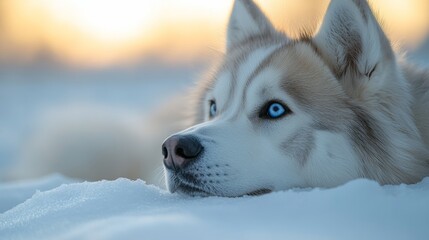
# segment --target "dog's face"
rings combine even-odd
[[[382,74],[381,69],[391,67],[388,60],[381,63],[380,59],[390,57],[391,49],[379,47],[386,40],[365,1],[334,1],[331,5],[319,32],[316,37],[298,41],[292,41],[274,29],[271,24],[253,2],[246,0],[237,0],[232,13],[228,31],[227,54],[211,80],[203,83],[198,112],[202,114],[200,123],[167,139],[163,146],[164,161],[168,190],[193,195],[203,195],[235,196],[258,194],[297,187],[331,187],[365,175],[361,162],[357,159],[352,135],[363,133],[351,131],[364,115],[356,102],[368,85],[361,83]],[[369,33],[374,35],[367,41],[378,41],[378,46],[366,46],[363,36]],[[336,36],[336,30],[346,36]]]

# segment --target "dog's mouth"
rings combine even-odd
[[[263,189],[259,189],[248,193],[246,194],[243,195],[252,196],[259,196],[267,194],[272,192],[272,190],[265,188],[261,188]]]
[[[237,193],[236,195],[230,194],[222,193],[222,191],[217,191],[210,186],[200,184],[192,175],[182,174],[181,175],[177,175],[173,182],[173,188],[170,189],[171,192],[177,192],[184,195],[202,197],[215,196],[224,197],[228,197],[235,198],[233,197],[254,196],[259,196],[267,194],[272,192],[272,190],[268,188],[259,188],[256,190],[248,192],[241,194]]]
[[[259,196],[267,194],[272,192],[272,190],[271,189],[263,188],[253,191],[241,195],[233,196],[229,196],[221,194],[216,194],[208,191],[198,186],[193,186],[183,183],[179,183],[176,189],[177,192],[190,196],[197,196],[202,197],[215,196],[226,197],[230,197],[235,198],[233,197],[254,196]]]
[[[178,182],[174,192],[176,192],[176,191],[182,194],[192,196],[199,196],[203,197],[208,196],[214,196],[215,194],[209,192],[201,187],[195,185],[191,185],[186,183],[180,182]]]

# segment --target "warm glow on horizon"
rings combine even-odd
[[[64,63],[80,67],[99,67],[130,63],[147,58],[156,58],[167,61],[178,62],[193,62],[210,57],[213,52],[222,52],[224,47],[225,27],[233,0],[204,1],[200,0],[23,0],[1,0],[0,5],[0,54],[14,61],[31,61],[45,54],[50,55]],[[414,47],[420,43],[429,31],[429,0],[372,0],[371,4],[385,22],[387,34],[393,39],[409,47]],[[329,1],[295,0],[276,0],[268,1],[256,0],[279,28],[294,36],[302,28],[314,28],[316,22],[323,14]]]
[[[94,0],[87,1],[65,0],[44,0],[47,11],[55,20],[69,24],[81,30],[86,34],[101,41],[114,42],[120,42],[129,39],[135,38],[149,32],[150,28],[154,25],[153,21],[155,17],[159,2],[155,1],[124,0],[118,1]]]

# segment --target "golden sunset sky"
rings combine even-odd
[[[193,62],[208,58],[217,52],[223,52],[225,32],[225,28],[232,5],[233,0],[215,0],[211,1],[197,0],[0,0],[0,54],[3,61],[20,62],[29,62],[36,61],[41,52],[49,52],[55,59],[64,64],[76,67],[108,67],[114,65],[131,64],[142,59],[153,57],[166,62],[176,63],[183,62]],[[429,32],[429,0],[372,0],[371,5],[383,22],[385,30],[393,41],[411,49],[419,45]],[[259,0],[258,3],[276,26],[293,36],[303,27],[314,28],[325,12],[329,0]]]

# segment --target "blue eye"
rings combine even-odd
[[[274,118],[278,118],[282,116],[286,111],[282,105],[278,103],[272,103],[269,107],[267,112],[269,117]]]
[[[287,114],[291,113],[291,110],[287,107],[280,103],[271,101],[265,105],[261,111],[259,116],[262,118],[269,119],[277,119]]]
[[[210,117],[214,117],[216,115],[217,111],[217,109],[215,101],[211,100],[213,101],[210,101]]]

